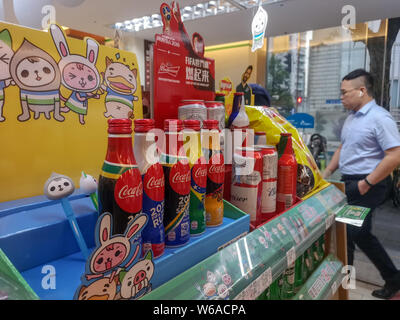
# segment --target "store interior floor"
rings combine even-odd
[[[389,199],[382,205],[376,209],[373,219],[373,233],[380,241],[392,259],[397,268],[400,269],[400,208],[395,207],[391,199]],[[384,282],[375,267],[363,253],[358,248],[355,254],[356,280],[357,278],[356,289],[350,290],[349,297],[352,300],[378,300],[371,295],[372,291],[384,285]],[[392,299],[400,300],[400,292]]]

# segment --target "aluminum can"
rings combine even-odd
[[[239,208],[250,215],[250,222],[254,225],[261,223],[261,203],[262,181],[262,172],[263,168],[262,163],[262,153],[255,148],[239,148],[235,148],[233,170],[233,181],[231,191],[231,202]]]
[[[225,108],[223,103],[218,101],[207,101],[206,100],[205,105],[207,109],[207,119],[210,120],[217,120],[219,123],[219,130],[222,132],[225,128]]]
[[[266,137],[266,133],[263,131],[256,131],[255,133],[254,140],[254,144],[257,145],[266,145],[267,143]]]
[[[207,109],[205,105],[203,100],[182,100],[178,108],[178,118],[181,120],[186,120],[191,119],[200,121],[202,128],[203,121],[207,119]]]
[[[261,218],[263,220],[267,220],[271,218],[275,215],[276,207],[277,176],[278,160],[278,155],[276,150],[274,146],[270,146],[256,145],[255,148],[259,149],[262,155],[263,163],[262,186]]]

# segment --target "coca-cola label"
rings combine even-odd
[[[171,188],[177,193],[181,195],[185,195],[189,194],[191,185],[191,171],[188,163],[183,163],[180,161],[171,167],[171,168],[169,176],[169,183]]]
[[[211,181],[215,183],[220,184],[224,182],[225,169],[224,158],[222,153],[215,153],[211,158],[208,165],[208,177]]]
[[[117,203],[121,209],[129,213],[137,213],[142,210],[143,188],[142,180],[140,172],[138,168],[132,168],[123,173],[116,182],[114,192],[114,196]]]
[[[192,179],[191,183],[192,187],[198,192],[202,192],[200,190],[196,190],[197,189],[205,189],[207,184],[207,166],[204,158],[199,158],[199,159],[193,166],[191,170],[192,172]]]
[[[149,168],[143,178],[143,184],[144,191],[149,198],[154,201],[162,201],[164,198],[164,191],[165,183],[163,170],[161,165],[155,164]]]

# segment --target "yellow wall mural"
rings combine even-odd
[[[63,174],[72,178],[78,188],[82,170],[96,178],[100,172],[107,148],[107,118],[142,118],[142,99],[136,54],[100,45],[94,40],[89,38],[82,40],[67,38],[61,28],[53,24],[48,32],[36,30],[0,22],[0,202],[43,194],[43,185],[52,172]]]

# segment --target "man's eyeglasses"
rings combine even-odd
[[[356,90],[360,89],[358,88],[354,88],[352,89],[345,91],[347,90],[340,90],[340,96],[344,96],[350,92]]]

